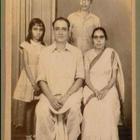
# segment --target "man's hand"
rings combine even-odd
[[[65,103],[69,97],[69,96],[70,95],[66,94],[64,95],[59,99],[59,103],[63,105],[65,104]]]
[[[60,102],[59,101],[53,94],[52,96],[48,98],[50,102],[50,103],[55,110],[58,110],[62,108],[63,104]]]

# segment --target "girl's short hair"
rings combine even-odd
[[[108,40],[108,37],[106,31],[103,27],[98,27],[94,29],[91,36],[93,38],[94,37],[94,33],[98,30],[101,30],[102,31],[104,35],[106,40]]]
[[[28,29],[28,34],[25,40],[30,43],[30,41],[32,38],[32,29],[34,25],[37,25],[42,27],[43,29],[43,33],[39,40],[40,41],[42,45],[46,45],[45,44],[43,40],[45,33],[45,26],[42,20],[38,18],[34,18],[30,21]]]

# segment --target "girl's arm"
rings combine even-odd
[[[22,49],[23,53],[23,64],[26,74],[28,78],[31,83],[31,84],[35,90],[39,90],[39,89],[36,84],[35,79],[34,79],[30,68],[28,64],[28,55],[26,50],[24,49]]]

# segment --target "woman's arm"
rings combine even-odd
[[[88,87],[93,93],[93,96],[95,93],[95,97],[97,93],[98,95],[98,90],[94,88],[94,87],[90,80],[90,65],[91,63],[88,57],[88,54],[85,54],[84,56],[84,60],[85,74],[85,82]]]
[[[113,69],[112,74],[112,76],[107,85],[108,86],[106,86],[101,90],[105,89],[110,90],[108,89],[112,88],[116,81],[117,71],[117,69]]]
[[[86,84],[90,90],[92,90],[94,96],[98,95],[99,91],[96,89],[94,87],[90,80],[90,76],[89,72],[90,74],[89,70],[85,70],[85,80]]]
[[[117,69],[115,68],[112,69],[112,74],[111,78],[108,83],[104,88],[100,90],[100,93],[98,97],[97,95],[98,99],[100,99],[100,100],[104,98],[108,92],[113,86],[116,82],[117,74]]]

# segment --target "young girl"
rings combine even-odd
[[[29,24],[28,33],[28,34],[25,41],[20,45],[20,49],[23,56],[23,65],[24,67],[22,71],[21,72],[14,94],[14,103],[19,105],[17,110],[15,107],[14,112],[16,112],[16,116],[13,118],[16,118],[16,120],[14,120],[14,124],[16,128],[20,128],[23,127],[24,119],[24,115],[26,115],[26,123],[25,127],[26,131],[26,139],[28,140],[32,140],[32,129],[33,131],[32,125],[34,128],[34,110],[36,103],[37,103],[35,99],[38,94],[40,91],[40,90],[36,83],[37,71],[38,62],[39,58],[39,55],[45,45],[44,41],[43,40],[45,32],[45,26],[43,22],[38,18],[33,18]]]

